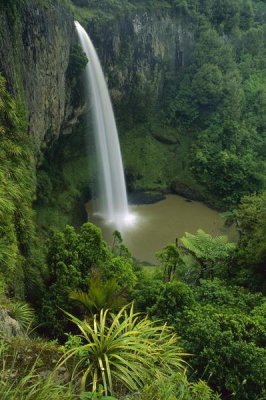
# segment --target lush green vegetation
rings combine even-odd
[[[132,288],[136,279],[131,260],[126,257],[118,257],[112,253],[103,241],[100,230],[91,224],[88,223],[83,225],[79,233],[76,232],[73,227],[66,227],[64,231],[56,234],[51,238],[47,255],[47,265],[49,272],[44,295],[43,294],[41,313],[41,322],[44,324],[42,329],[45,329],[50,336],[57,337],[63,337],[68,325],[68,318],[62,313],[62,309],[74,312],[75,305],[69,296],[72,291],[77,289],[84,290],[87,288],[87,283],[91,273],[96,268],[103,280],[115,279],[118,285],[117,290],[121,289],[128,290]]]
[[[194,136],[192,149],[191,170],[199,182],[213,194],[220,198],[225,205],[236,204],[243,195],[261,190],[264,186],[265,164],[263,149],[265,125],[263,121],[264,96],[265,82],[263,73],[265,56],[265,45],[263,37],[264,27],[254,22],[256,4],[248,3],[243,3],[242,7],[249,5],[249,12],[245,19],[241,19],[241,14],[247,9],[241,8],[241,2],[235,2],[234,6],[239,10],[232,11],[229,5],[224,4],[225,10],[224,15],[215,18],[215,8],[210,11],[212,17],[204,16],[198,32],[199,37],[195,46],[191,63],[185,71],[181,74],[177,89],[169,105],[171,121],[180,123],[194,131]],[[259,46],[251,49],[250,44],[254,40]],[[223,39],[222,34],[227,36],[227,40]],[[205,20],[208,18],[212,25]]]
[[[199,376],[202,376],[221,393],[226,397],[235,392],[235,398],[243,399],[258,398],[265,396],[263,387],[266,368],[265,340],[265,322],[261,317],[265,308],[265,301],[262,296],[251,294],[238,287],[233,287],[217,279],[211,280],[204,280],[192,291],[190,287],[177,281],[173,281],[165,285],[158,297],[156,304],[151,307],[151,313],[161,318],[166,318],[173,323],[178,333],[181,337],[184,348],[191,353],[199,355],[191,358],[190,363]]]
[[[158,254],[162,268],[153,268],[153,272],[145,271],[133,261],[121,242],[117,241],[112,251],[106,245],[98,228],[88,223],[83,226],[78,234],[71,226],[51,236],[46,259],[47,268],[45,286],[41,297],[35,305],[39,322],[39,334],[45,334],[51,338],[58,338],[65,345],[58,348],[55,343],[55,359],[59,364],[47,382],[47,390],[51,390],[57,371],[67,370],[72,384],[66,388],[64,380],[56,390],[74,394],[80,391],[78,375],[82,377],[81,392],[91,391],[96,393],[102,384],[104,395],[112,394],[120,398],[127,395],[129,399],[151,399],[155,392],[160,393],[159,399],[183,399],[219,399],[204,382],[195,380],[205,379],[209,385],[225,398],[233,394],[236,399],[258,399],[265,396],[266,357],[265,348],[265,297],[259,292],[251,292],[235,283],[246,273],[246,265],[236,272],[232,268],[238,257],[242,258],[241,242],[236,249],[222,237],[213,238],[201,231],[194,235],[188,234],[181,239],[178,247],[170,244]],[[10,315],[25,326],[32,320],[32,313],[29,308],[15,307],[6,306]],[[125,306],[120,309],[121,304],[135,301],[135,309],[150,315],[150,319]],[[23,382],[25,393],[32,389],[32,379],[26,375]],[[257,284],[257,275],[251,266],[249,273],[249,284]],[[38,375],[46,365],[42,362],[38,367],[34,389],[38,390]],[[30,357],[27,372],[31,374],[36,361]],[[45,352],[47,343],[38,347],[40,353]],[[167,321],[171,329],[155,321]],[[34,345],[35,338],[27,340]],[[8,343],[12,352],[14,343]],[[107,308],[119,311],[110,312]],[[158,379],[153,382],[154,374]],[[23,384],[18,380],[18,387]],[[175,334],[181,337],[178,341]],[[77,328],[82,332],[79,336]]]
[[[37,173],[37,189],[35,207],[37,211],[37,221],[39,232],[42,237],[47,237],[47,234],[55,229],[62,229],[68,224],[79,226],[86,221],[86,213],[82,206],[90,196],[90,188],[92,187],[93,173],[91,165],[88,160],[89,142],[86,136],[87,126],[87,118],[83,118],[73,131],[72,135],[63,135],[42,155]],[[69,101],[72,107],[82,113],[84,106],[82,98],[79,93],[82,91],[81,76],[83,71],[88,61],[80,46],[76,44],[73,44],[70,51],[69,64],[66,73],[66,79],[70,92],[70,96]]]
[[[194,42],[189,60],[173,74],[166,70],[162,85],[140,73],[123,103],[116,102],[125,158],[129,189],[165,190],[178,181],[191,186],[219,207],[230,210],[228,217],[236,223],[239,233],[239,243],[230,243],[225,236],[212,237],[200,229],[194,234],[188,232],[175,243],[158,250],[158,266],[142,268],[126,248],[119,233],[115,231],[112,249],[105,243],[99,229],[85,220],[81,205],[89,198],[94,172],[87,164],[87,144],[84,137],[85,122],[82,118],[73,135],[60,137],[56,143],[41,155],[36,173],[36,151],[28,134],[22,91],[15,99],[9,92],[4,78],[0,75],[0,367],[0,397],[4,400],[117,400],[213,400],[233,398],[237,400],[260,400],[266,397],[266,352],[265,347],[266,317],[265,284],[266,242],[265,142],[265,3],[257,0],[223,0],[103,0],[65,0],[64,4],[82,21],[97,22],[98,30],[115,19],[141,11],[172,13],[175,22],[180,16],[193,25]],[[79,98],[79,77],[87,61],[77,45],[73,44],[66,79],[71,92],[71,106],[83,108]],[[10,5],[2,2],[0,8],[8,8],[11,20],[15,21],[24,2],[15,1]],[[130,44],[124,50],[119,68],[132,61]],[[37,1],[38,7],[51,7],[60,0]],[[116,84],[115,70],[109,80],[113,90]],[[20,92],[19,64],[16,68],[18,92]]]
[[[34,161],[32,153],[31,144],[26,132],[27,128],[25,118],[25,114],[22,105],[16,102],[7,91],[5,79],[0,75],[0,128],[1,140],[0,157],[1,161],[0,174],[1,178],[0,195],[0,247],[1,251],[0,258],[1,262],[0,267],[0,273],[5,276],[5,280],[8,285],[10,293],[18,297],[23,296],[24,292],[24,279],[26,274],[30,281],[30,271],[33,264],[33,247],[35,235],[35,229],[33,217],[32,203],[35,195],[35,178]]]
[[[213,1],[208,6],[204,7],[199,15],[195,4],[188,12],[200,20],[197,42],[195,46],[190,64],[180,75],[177,90],[169,103],[166,112],[173,123],[180,123],[187,129],[193,130],[192,158],[190,164],[191,171],[196,178],[209,192],[218,197],[222,203],[228,206],[236,204],[243,195],[261,190],[264,186],[265,170],[264,141],[265,123],[263,115],[265,91],[264,64],[265,56],[264,25],[258,21],[256,13],[257,3],[245,2],[221,3]],[[256,49],[251,44],[254,40],[257,44]]]
[[[43,236],[47,236],[47,230],[62,229],[68,224],[79,226],[86,220],[86,215],[83,204],[90,196],[90,188],[92,184],[92,171],[88,160],[86,139],[84,133],[83,124],[70,137],[62,136],[50,151],[45,154],[44,160],[37,172],[37,198],[35,204],[37,212],[37,220],[39,228]]]

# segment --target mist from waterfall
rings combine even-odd
[[[131,221],[131,217],[129,213],[123,166],[117,129],[111,101],[105,79],[97,53],[85,29],[78,23],[78,22],[74,22],[76,27],[81,45],[89,61],[86,67],[85,74],[85,87],[89,102],[92,109],[93,126],[98,164],[99,198],[98,204],[96,212],[100,214],[103,219],[113,224],[116,228],[120,230]]]

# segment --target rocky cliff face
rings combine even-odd
[[[96,47],[106,75],[114,106],[120,133],[122,152],[127,183],[130,190],[146,189],[151,190],[169,190],[179,173],[183,173],[184,164],[183,159],[187,153],[178,129],[167,126],[167,117],[164,110],[169,110],[174,99],[180,77],[184,68],[190,64],[195,42],[195,20],[172,7],[160,8],[155,6],[149,9],[144,9],[140,7],[130,11],[124,10],[98,18],[92,18],[86,22],[86,28]]]
[[[194,41],[194,32],[193,21],[170,9],[163,10],[142,10],[120,16],[104,23],[98,20],[88,22],[87,29],[97,47],[103,65],[114,102],[119,104],[129,101],[134,106],[136,102],[141,102],[140,107],[136,105],[140,112],[142,107],[148,107],[157,103],[162,97],[166,82],[169,77],[175,74],[188,63]]]
[[[0,69],[7,80],[9,88],[12,92],[23,96],[26,104],[29,123],[29,132],[33,137],[38,148],[43,140],[59,133],[62,125],[65,121],[67,93],[66,86],[66,72],[69,60],[69,55],[73,32],[73,19],[67,10],[57,2],[46,7],[45,5],[40,6],[38,1],[27,0],[25,4],[17,7],[7,5],[0,8]]]

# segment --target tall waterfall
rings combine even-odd
[[[117,129],[112,106],[107,86],[98,56],[94,47],[88,35],[83,27],[78,22],[74,22],[76,27],[82,48],[87,56],[89,61],[86,67],[85,76],[86,74],[86,90],[89,94],[89,98],[92,109],[93,123],[98,164],[99,186],[100,193],[99,194],[100,200],[97,212],[107,221],[114,223],[119,230],[130,220],[122,159]]]

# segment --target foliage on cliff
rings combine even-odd
[[[31,150],[31,143],[27,133],[27,127],[25,119],[25,114],[21,104],[16,103],[7,90],[4,78],[0,75],[0,132],[1,136],[0,149],[0,157],[1,161],[0,172],[1,181],[0,190],[0,271],[6,282],[11,293],[17,296],[23,296],[24,290],[24,282],[25,274],[30,278],[27,274],[30,268],[33,251],[33,243],[35,235],[34,216],[32,208],[32,204],[35,194],[35,185],[34,162]]]
[[[262,190],[265,185],[265,121],[263,109],[265,108],[265,80],[263,71],[265,70],[265,26],[258,13],[258,2],[222,2],[212,1],[201,6],[196,2],[190,2],[189,13],[197,17],[199,24],[195,39],[195,45],[190,63],[179,75],[179,81],[172,80],[176,86],[176,90],[166,110],[166,114],[175,123],[182,124],[185,130],[193,130],[193,141],[190,167],[193,174],[209,193],[220,199],[219,203],[228,206],[238,203],[242,195]]]

